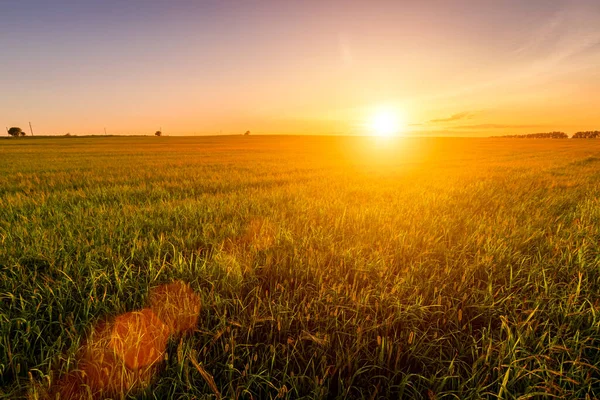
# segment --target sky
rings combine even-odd
[[[28,130],[30,120],[36,134],[103,134],[105,127],[108,134],[152,134],[160,128],[167,135],[241,134],[249,129],[253,134],[368,134],[368,122],[379,109],[392,110],[403,123],[405,135],[483,136],[554,131],[600,130],[600,0],[396,0],[392,1],[312,0],[233,1],[225,0],[94,0],[0,0],[0,123]]]

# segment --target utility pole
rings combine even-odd
[[[33,137],[34,135],[31,122],[29,122],[30,132]]]
[[[105,136],[107,136],[107,132],[105,127],[104,130]]]

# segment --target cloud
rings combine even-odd
[[[536,124],[523,125],[515,124],[497,124],[490,123],[486,124],[479,124],[469,125],[457,126],[454,128],[459,129],[475,130],[478,129],[523,129],[538,128],[543,127],[546,125]]]
[[[420,98],[421,101],[428,101],[461,97],[479,92],[488,91],[497,88],[521,87],[566,73],[573,73],[593,67],[600,62],[600,31],[597,27],[597,22],[600,17],[600,1],[594,0],[568,1],[546,20],[536,21],[526,32],[521,43],[508,53],[507,57],[513,59],[513,63],[502,67],[502,70],[497,70],[487,78],[476,81],[469,85],[464,85],[431,95]]]
[[[436,123],[451,122],[464,119],[468,119],[472,118],[474,114],[471,112],[461,112],[459,113],[453,114],[452,116],[445,118],[443,118],[433,119],[428,122],[432,123]]]
[[[563,62],[568,60],[577,55],[589,55],[589,51],[600,44],[600,34],[595,23],[600,15],[600,8],[596,5],[592,7],[582,1],[570,3],[568,7],[558,10],[552,17],[535,29],[526,42],[515,50],[515,56],[525,56],[529,54],[537,55],[536,66],[543,70],[551,70]]]

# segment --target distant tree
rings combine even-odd
[[[580,132],[576,132],[573,136],[574,139],[587,139],[600,138],[600,131],[582,131]]]
[[[515,138],[538,139],[566,139],[569,137],[566,133],[558,131],[554,131],[552,132],[538,133],[519,135],[492,136],[494,137],[507,138]]]
[[[250,135],[250,131],[249,130],[244,133],[245,136],[249,136]]]
[[[16,137],[21,136],[25,136],[25,133],[21,128],[17,127],[12,127],[8,130],[8,134],[11,136]]]
[[[162,136],[162,132],[159,130],[158,130],[155,132],[155,136]]]

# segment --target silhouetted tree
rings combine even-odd
[[[17,127],[12,127],[8,130],[8,134],[11,136],[16,137],[21,136],[25,136],[25,133],[21,128]]]
[[[250,135],[250,131],[249,130],[245,132],[244,135],[246,136]]]
[[[517,138],[536,139],[540,138],[561,139],[566,139],[569,137],[566,133],[558,131],[553,131],[555,132],[538,133],[519,135],[492,136],[494,137],[509,138]]]
[[[573,136],[574,139],[585,139],[600,138],[600,131],[579,131],[581,132],[576,132]]]
[[[162,136],[162,132],[159,130],[158,130],[155,132],[155,136]]]

